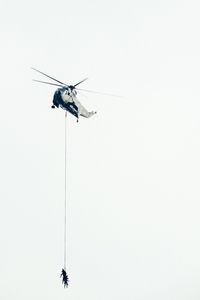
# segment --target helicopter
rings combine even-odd
[[[37,69],[33,68],[31,68],[35,71],[49,78],[58,83],[54,83],[33,79],[33,82],[34,81],[59,87],[55,92],[53,98],[53,103],[51,107],[52,109],[59,108],[59,107],[66,111],[67,111],[77,118],[77,123],[78,121],[80,116],[87,118],[89,118],[95,114],[96,114],[96,111],[89,111],[78,101],[77,96],[77,90],[80,90],[88,92],[93,92],[93,91],[76,88],[77,86],[88,79],[89,78],[86,78],[77,83],[73,85],[68,85],[44,73]]]

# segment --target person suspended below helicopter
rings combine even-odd
[[[66,269],[62,269],[62,271],[60,277],[62,277],[62,282],[64,286],[64,288],[67,288],[69,283],[69,279],[67,274],[65,270]]]

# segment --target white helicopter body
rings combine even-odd
[[[75,89],[67,88],[64,87],[62,88],[57,89],[54,95],[53,104],[52,108],[59,107],[59,106],[63,109],[70,112],[72,114],[73,114],[78,120],[79,116],[84,116],[82,117],[88,118],[95,114],[97,112],[91,111],[91,112],[86,109],[80,102],[77,98],[77,93]]]
[[[34,70],[57,82],[60,84],[58,84],[37,80],[33,80],[35,81],[60,87],[55,91],[53,99],[53,103],[52,108],[59,107],[69,112],[76,117],[78,122],[79,116],[81,116],[87,118],[88,118],[92,116],[97,113],[93,111],[89,112],[80,102],[77,98],[77,93],[76,86],[86,80],[87,79],[85,79],[74,85],[68,85],[34,68],[31,68]]]

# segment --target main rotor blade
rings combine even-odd
[[[76,84],[73,86],[75,87],[88,79],[89,78],[86,78]]]
[[[60,85],[56,84],[43,81],[33,79],[33,81],[46,84],[52,85],[60,87],[63,87],[63,85]]]
[[[41,74],[59,83],[63,85],[68,86],[68,85],[50,76],[34,68],[30,68]]]
[[[94,91],[90,90],[82,89],[77,88],[79,89],[75,89],[77,90],[80,91],[78,90],[87,92],[91,93],[98,94],[106,96],[116,97],[119,98],[123,98],[123,96],[121,96],[113,94],[106,93]]]

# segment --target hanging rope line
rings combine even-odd
[[[64,180],[65,191],[64,196],[64,268],[66,271],[66,262],[67,250],[66,246],[67,238],[67,112],[65,112],[65,148],[64,157],[65,161]]]
[[[65,128],[64,133],[65,137],[64,140],[64,161],[65,159],[64,168],[64,266],[61,273],[60,277],[62,277],[62,282],[64,285],[64,287],[68,287],[68,283],[69,279],[67,273],[66,274],[67,262],[67,112],[65,112]]]

